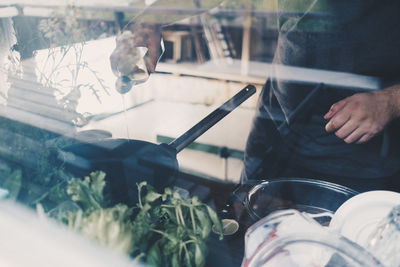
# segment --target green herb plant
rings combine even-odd
[[[222,225],[215,211],[210,207],[200,202],[196,196],[191,198],[183,196],[186,191],[178,188],[174,189],[165,188],[163,193],[159,193],[145,181],[138,184],[138,202],[135,208],[122,204],[110,205],[103,191],[106,184],[104,172],[93,172],[83,179],[71,179],[66,186],[66,198],[60,198],[58,207],[47,212],[48,215],[63,223],[69,227],[113,250],[130,256],[139,261],[143,261],[152,266],[204,266],[207,252],[206,243],[213,225],[222,234]],[[38,212],[44,215],[43,206],[38,205]]]
[[[222,225],[216,213],[212,208],[200,202],[196,196],[189,198],[183,197],[185,191],[179,188],[174,190],[165,187],[163,194],[158,193],[144,181],[138,185],[138,204],[139,212],[133,222],[137,242],[136,252],[145,257],[147,263],[153,266],[204,266],[207,252],[206,242],[210,234],[213,224],[222,234]]]

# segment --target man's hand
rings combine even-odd
[[[394,86],[383,90],[370,93],[359,93],[344,99],[336,103],[332,106],[327,114],[325,114],[324,118],[329,120],[326,126],[326,130],[329,132],[335,132],[335,135],[342,139],[347,143],[355,143],[360,144],[368,141],[382,131],[389,122],[400,115],[400,86]]]
[[[111,68],[116,76],[128,75],[135,71],[136,64],[140,59],[136,47],[144,47],[148,48],[146,64],[147,69],[151,73],[155,71],[156,66],[159,56],[161,41],[161,34],[160,27],[151,25],[132,25],[127,31],[117,38],[117,43],[116,48],[112,53],[110,57]]]

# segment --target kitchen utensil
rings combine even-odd
[[[91,143],[80,143],[63,148],[64,153],[73,153],[72,157],[62,155],[60,156],[65,162],[70,172],[83,174],[93,170],[103,170],[107,175],[110,186],[111,193],[116,201],[132,203],[136,203],[136,182],[146,180],[151,184],[157,187],[163,187],[170,183],[178,169],[178,163],[175,155],[223,118],[257,91],[253,85],[248,85],[233,97],[203,119],[182,135],[169,144],[162,144],[158,145],[153,143],[138,140],[116,139],[107,139]]]

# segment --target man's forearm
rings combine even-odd
[[[388,104],[392,111],[393,117],[394,118],[399,118],[400,116],[400,83],[399,83],[382,90],[383,93],[387,94],[389,100]]]

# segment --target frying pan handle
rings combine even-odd
[[[226,102],[203,119],[182,135],[170,143],[169,144],[170,147],[176,149],[177,153],[193,142],[196,139],[218,122],[237,107],[251,96],[256,92],[256,88],[252,85],[248,85]]]

